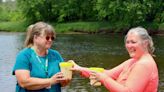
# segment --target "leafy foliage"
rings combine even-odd
[[[0,21],[18,21],[19,19],[19,21],[24,19],[23,15],[22,17],[22,12],[20,11],[21,10],[16,7],[16,3],[14,2],[8,2],[4,3],[0,2]]]
[[[113,28],[114,29],[119,30],[131,28],[131,27],[136,26],[142,25],[146,23],[156,25],[164,23],[164,5],[163,0],[17,0],[17,3],[18,7],[13,13],[13,9],[11,12],[11,8],[4,11],[3,7],[7,7],[5,6],[0,7],[0,21],[12,21],[23,20],[25,19],[29,21],[27,22],[33,23],[37,21],[42,21],[59,23],[68,22],[72,22],[77,21],[75,22],[82,21],[89,22],[102,21],[106,21],[110,23],[111,24],[115,24]],[[159,26],[155,26],[156,29]]]
[[[73,21],[92,21],[101,20],[99,21],[106,20],[112,22],[122,21],[126,23],[131,24],[132,26],[145,21],[150,21],[150,22],[154,21],[159,22],[163,22],[163,4],[162,0],[17,0],[19,6],[20,6],[24,13],[28,18],[29,19],[33,21],[43,20],[48,21],[64,22]]]

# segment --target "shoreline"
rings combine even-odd
[[[130,28],[132,28],[132,27],[120,25],[121,26],[118,26],[113,23],[104,22],[100,22],[96,21],[98,22],[76,22],[64,23],[60,23],[56,24],[53,22],[50,23],[50,25],[52,25],[55,30],[56,33],[65,34],[120,34],[125,35]],[[0,22],[0,32],[26,32],[26,29],[30,24],[25,21],[21,22],[17,21],[19,22]],[[148,30],[149,34],[153,35],[156,34],[164,34],[164,23],[159,24],[155,26],[153,26],[153,23],[148,23],[150,24],[144,25],[141,26]]]
[[[126,32],[84,32],[74,31],[71,31],[67,32],[56,32],[57,36],[59,34],[86,34],[95,35],[93,34],[98,35],[126,35]],[[0,35],[7,34],[11,34],[9,35],[16,34],[24,34],[27,32],[18,32],[4,31],[0,31]],[[151,32],[151,33],[148,31],[151,36],[164,36],[164,30],[162,33],[161,31],[157,32]]]

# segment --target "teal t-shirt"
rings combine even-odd
[[[30,76],[32,77],[41,78],[45,78],[49,77],[49,78],[60,71],[59,63],[63,61],[63,59],[59,53],[55,50],[50,49],[48,50],[48,54],[44,57],[39,57],[39,61],[37,57],[37,56],[34,51],[34,50],[30,48],[26,48],[24,49],[18,53],[17,57],[16,58],[16,62],[14,66],[13,73],[13,75],[15,75],[15,71],[20,69],[29,70],[30,72]],[[27,90],[19,86],[18,82],[16,85],[16,92],[61,92],[61,85],[59,84],[52,85],[50,89],[46,89],[46,88],[38,90]],[[48,60],[48,65],[47,70],[48,68],[48,73],[45,72],[45,68],[42,66],[45,65],[46,61],[47,58]]]

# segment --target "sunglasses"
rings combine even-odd
[[[53,37],[47,36],[46,35],[46,40],[49,41],[51,39],[53,42],[55,38],[52,36]]]

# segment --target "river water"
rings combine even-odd
[[[65,60],[73,59],[76,63],[82,66],[91,67],[104,67],[105,69],[109,69],[119,64],[125,60],[129,58],[127,53],[124,47],[124,37],[121,35],[98,35],[78,34],[58,34],[56,39],[51,49],[55,49],[59,51]],[[0,85],[0,89],[4,92],[15,92],[15,85],[16,81],[15,76],[12,75],[12,69],[15,62],[15,58],[17,53],[22,49],[23,49],[23,44],[25,37],[24,33],[2,33],[1,31],[0,36]],[[74,74],[71,83],[67,86],[63,88],[62,87],[62,92],[108,92],[103,86],[99,87],[94,87],[90,86],[89,81],[89,79],[83,78],[78,75],[79,74]],[[159,88],[158,92],[163,92],[164,90],[164,61],[163,63],[164,57],[164,37],[162,36],[153,36],[153,39],[155,44],[156,50],[155,55],[156,55],[155,59],[157,63],[159,71],[159,75],[160,79],[159,84]],[[138,84],[135,85],[139,85],[139,82]]]

